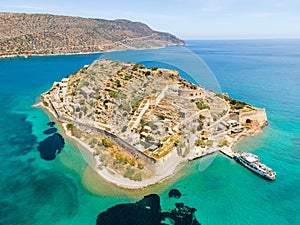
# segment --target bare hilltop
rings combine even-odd
[[[116,50],[155,48],[180,45],[184,45],[184,42],[171,34],[162,32],[154,31],[145,24],[140,22],[134,22],[127,20],[120,19],[116,20],[110,20],[53,15],[47,14],[4,13],[0,13],[0,57],[35,55],[68,54],[98,52]]]

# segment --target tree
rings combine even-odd
[[[124,79],[127,80],[133,79],[132,78],[132,76],[130,75],[125,75]]]
[[[140,67],[140,65],[136,63],[137,64],[134,64],[133,68],[136,69]]]
[[[162,115],[158,115],[158,118],[161,120],[165,120],[165,116],[161,114]]]
[[[220,143],[220,144],[223,148],[223,146],[228,146],[229,143],[227,139],[223,139]]]
[[[126,131],[128,127],[127,126],[123,126],[121,131],[124,132]]]
[[[199,110],[208,109],[210,109],[210,106],[205,104],[203,101],[198,101],[196,104]]]
[[[252,120],[248,118],[246,119],[246,123],[248,123],[248,124],[252,122]]]
[[[113,144],[106,138],[103,138],[102,141],[103,146],[108,147],[112,147]]]
[[[115,82],[117,87],[121,87],[120,79],[119,81],[118,78]]]
[[[147,122],[143,119],[141,119],[140,123],[142,128],[145,128],[143,127],[148,126],[148,122]]]
[[[203,128],[203,123],[199,123],[199,125],[197,127],[197,131],[201,131]]]
[[[110,97],[115,98],[117,98],[119,96],[119,92],[115,91],[110,91],[109,93]]]
[[[204,140],[203,140],[199,138],[198,140],[197,138],[195,145],[196,143],[196,147],[197,146],[205,147],[205,143]]]

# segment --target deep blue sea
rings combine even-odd
[[[1,162],[0,191],[0,225],[20,224],[25,225],[41,225],[46,224],[69,225],[96,224],[96,218],[99,213],[117,204],[134,202],[146,194],[155,193],[159,194],[163,211],[174,208],[174,203],[181,202],[197,209],[196,218],[205,225],[227,224],[231,225],[242,224],[300,224],[300,40],[216,40],[212,41],[187,41],[187,46],[152,50],[115,52],[102,54],[58,56],[0,59],[0,158]],[[54,134],[49,134],[51,126],[46,124],[53,120],[40,109],[32,107],[41,93],[50,88],[54,82],[74,72],[83,66],[91,63],[100,57],[143,63],[147,66],[160,66],[179,69],[181,76],[207,88],[229,93],[230,96],[260,107],[266,108],[269,124],[260,135],[242,140],[236,147],[239,150],[250,151],[260,156],[263,162],[277,172],[277,179],[273,183],[263,179],[222,155],[215,155],[205,159],[193,161],[179,171],[175,177],[161,184],[143,191],[126,191],[110,185],[98,178],[85,161],[86,155],[73,143],[64,137],[64,144],[59,138],[52,141],[51,149],[63,145],[53,160],[45,160],[40,154],[40,143]],[[180,199],[170,199],[167,194],[172,187],[181,191],[182,195]],[[55,124],[59,134],[64,136],[59,124]]]

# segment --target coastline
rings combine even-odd
[[[71,135],[70,131],[66,127],[66,123],[61,123],[57,117],[54,111],[49,108],[44,106],[42,102],[35,103],[33,107],[41,108],[47,115],[51,117],[60,124],[63,130],[63,134],[79,148],[79,150],[89,154],[93,157],[93,163],[86,162],[104,181],[117,186],[124,189],[129,189],[134,190],[141,189],[157,184],[161,183],[173,177],[185,164],[187,160],[182,161],[177,164],[171,168],[168,172],[168,174],[160,175],[155,176],[145,180],[139,181],[134,181],[124,177],[118,174],[111,174],[114,172],[109,168],[104,167],[102,170],[98,168],[99,163],[96,162],[94,155],[94,150],[90,146],[79,139]]]
[[[38,107],[43,109],[46,114],[50,115],[60,124],[63,129],[63,132],[66,137],[74,143],[76,144],[80,151],[83,151],[91,155],[93,159],[93,163],[86,162],[104,181],[121,188],[125,189],[136,190],[141,189],[157,184],[161,183],[167,180],[172,178],[184,165],[190,161],[194,160],[216,153],[220,153],[219,148],[212,148],[206,149],[206,153],[192,159],[191,160],[189,156],[193,154],[192,150],[190,153],[185,159],[178,163],[169,170],[168,169],[168,174],[161,175],[157,175],[148,179],[140,181],[134,181],[124,177],[119,174],[115,174],[113,170],[109,168],[105,167],[99,170],[98,166],[101,165],[95,158],[94,153],[96,152],[90,146],[79,139],[73,136],[70,132],[66,127],[66,123],[62,123],[61,124],[54,111],[49,108],[44,106],[42,102],[40,102],[32,106],[34,107]],[[228,151],[235,152],[234,149],[237,144],[246,137],[254,136],[262,132],[262,129],[266,126],[263,126],[251,131],[252,132],[243,133],[237,137],[230,145],[225,147]]]
[[[165,175],[155,176],[149,179],[144,180],[140,181],[134,181],[124,177],[119,174],[113,174],[114,172],[112,169],[105,167],[99,170],[98,166],[102,164],[99,163],[94,161],[94,165],[92,165],[88,163],[91,168],[102,178],[106,181],[113,184],[118,186],[119,187],[127,189],[140,189],[148,187],[152,185],[160,183],[170,178],[174,175],[176,174],[176,173],[183,165],[184,164],[180,163],[176,166],[172,168],[174,170],[170,170],[169,175]],[[80,150],[88,152],[88,153],[93,155],[94,154],[94,150],[87,144],[75,137],[71,135],[70,131],[68,131],[66,127],[66,123],[62,123],[62,125],[65,134],[68,138],[76,143]]]
[[[154,47],[136,48],[118,49],[113,49],[101,51],[89,52],[68,53],[63,53],[45,54],[33,54],[27,55],[27,54],[9,55],[1,55],[0,58],[1,59],[15,58],[20,57],[24,58],[33,57],[54,56],[65,56],[80,55],[99,54],[109,52],[125,51],[138,50],[143,50],[156,49],[160,49],[168,47],[184,46],[186,45],[166,45],[164,46],[158,47]]]
[[[8,58],[15,58],[19,57],[24,58],[31,57],[35,57],[52,56],[68,56],[77,55],[81,55],[98,54],[107,52],[105,51],[99,51],[97,52],[87,52],[71,53],[63,53],[47,54],[34,54],[26,55],[22,54],[18,55],[2,55],[1,54],[0,59],[3,58],[3,59]]]

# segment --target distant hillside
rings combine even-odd
[[[157,48],[161,47],[179,45],[184,45],[184,41],[179,39],[172,34],[154,31],[145,24],[138,22],[134,22],[126,20],[113,20],[95,19],[65,16],[58,16],[46,14],[31,14],[9,13],[0,13],[0,56],[31,55],[78,53],[94,52],[114,50],[129,49]]]

